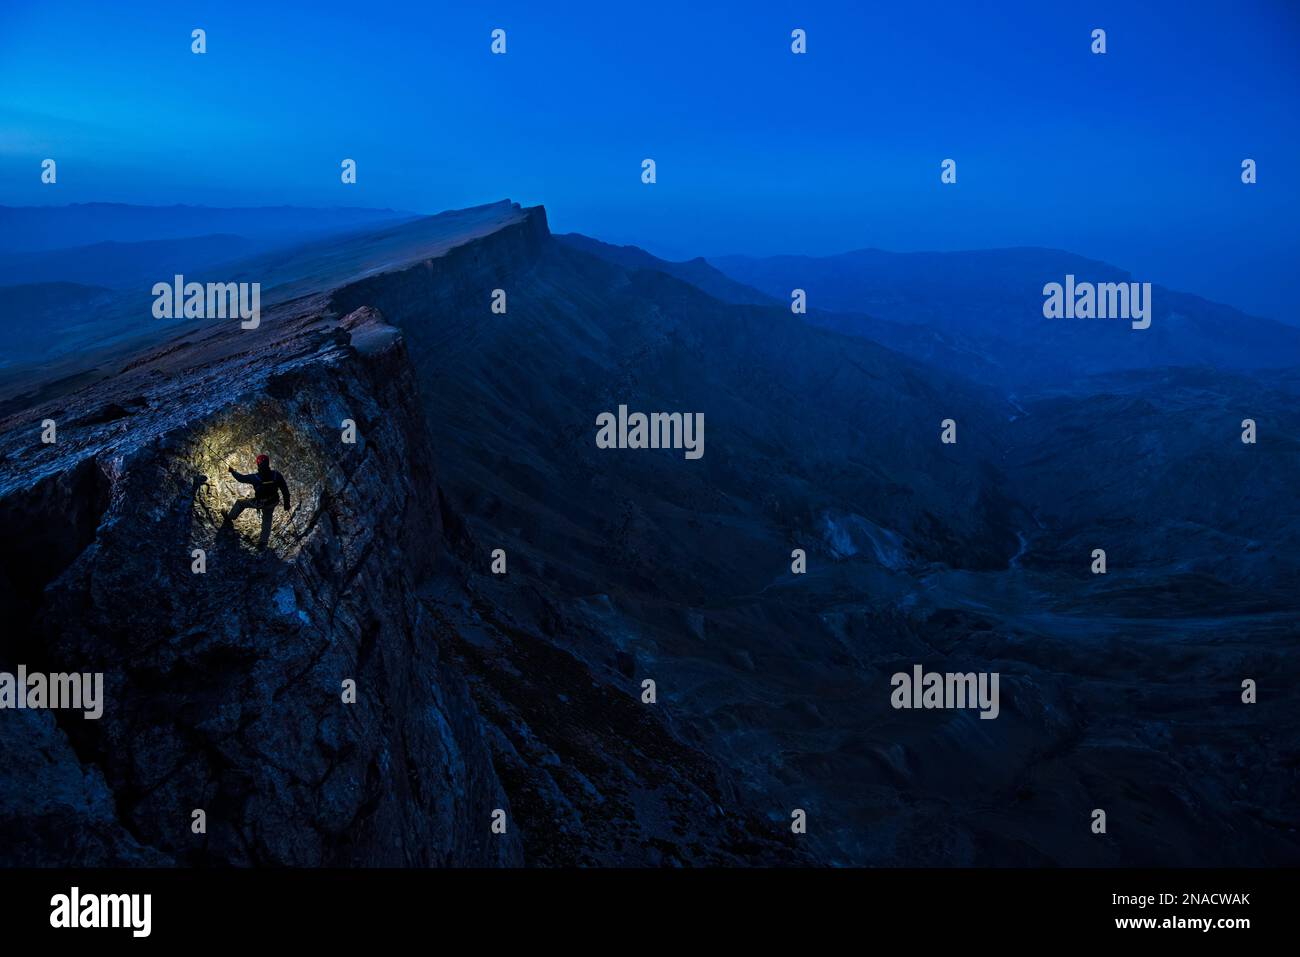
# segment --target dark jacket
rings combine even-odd
[[[261,506],[275,506],[277,489],[283,496],[283,504],[286,511],[290,506],[290,497],[287,484],[281,473],[272,469],[259,469],[257,473],[243,474],[230,467],[229,472],[240,482],[254,486],[256,498]]]

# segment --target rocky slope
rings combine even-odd
[[[1165,412],[1096,414],[1109,400],[1069,396],[1023,406],[871,342],[799,321],[784,303],[722,302],[694,286],[698,276],[599,244],[549,240],[541,222],[517,225],[500,256],[473,251],[343,286],[333,296],[341,312],[371,301],[404,330],[421,382],[430,427],[443,454],[442,490],[479,542],[510,554],[509,576],[489,576],[486,553],[469,562],[488,606],[583,661],[587,670],[614,685],[657,679],[662,710],[681,735],[722,760],[738,793],[778,827],[795,806],[809,810],[808,847],[820,861],[903,865],[1256,863],[1295,860],[1294,759],[1286,740],[1298,717],[1285,703],[1296,674],[1282,665],[1297,619],[1281,595],[1294,506],[1286,500],[1288,422],[1276,397],[1236,397],[1266,420],[1273,439],[1250,466],[1228,418],[1208,414],[1203,394],[1170,396]],[[989,723],[962,712],[896,712],[888,706],[889,676],[918,662],[944,671],[999,671],[1004,679],[1002,716]],[[670,451],[599,451],[592,442],[594,416],[625,401],[631,409],[704,411],[709,451],[696,463]],[[1206,538],[1178,530],[1195,514],[1259,553],[1212,591],[1179,574],[1190,566],[1223,573],[1234,559],[1205,554]],[[1270,674],[1275,703],[1253,710],[1237,701],[1243,675]],[[1080,548],[1098,534],[1123,564],[1099,583]],[[1117,837],[1099,840],[1086,825],[1093,807],[1112,808]],[[938,442],[939,421],[950,414],[960,423],[956,447]],[[1133,567],[1134,556],[1159,552],[1144,539],[1166,539],[1165,561]],[[791,548],[808,550],[808,574],[790,574]],[[487,308],[497,287],[510,297],[505,315]],[[1100,593],[1131,596],[1126,605],[1092,600]],[[1249,482],[1251,508],[1232,508]],[[1214,476],[1213,494],[1191,480]]]
[[[518,862],[518,840],[490,835],[491,810],[507,806],[462,682],[448,669],[413,589],[430,572],[440,532],[431,448],[418,411],[407,400],[414,387],[399,334],[371,310],[328,319],[306,304],[257,331],[218,330],[144,354],[110,381],[4,422],[0,515],[8,528],[2,555],[7,633],[2,659],[34,670],[104,672],[107,706],[99,722],[57,711],[58,730],[43,713],[41,738],[16,731],[5,713],[5,792],[36,791],[44,800],[3,820],[9,861],[170,859],[179,863],[376,864]],[[226,474],[227,465],[245,471],[261,449],[288,475],[295,502],[276,518],[272,552],[260,556],[252,549],[256,519],[222,530],[221,515],[245,489]],[[41,794],[11,761],[44,746],[47,763],[84,782],[79,790]],[[191,833],[192,810],[207,812],[207,834]],[[57,423],[57,442],[40,443],[40,422]],[[356,444],[341,442],[343,419],[357,422]],[[343,703],[343,680],[356,681],[356,704]],[[205,551],[206,571],[193,571],[194,549]]]
[[[1280,438],[1253,459],[1230,441],[1197,463],[1245,403],[1278,438],[1292,428],[1289,379],[1249,392],[1233,379],[1119,377],[1098,395],[1036,394],[1020,402],[867,340],[806,322],[690,263],[659,268],[651,256],[550,235],[544,211],[507,202],[300,250],[276,266],[281,298],[254,333],[197,322],[144,353],[116,347],[15,382],[0,423],[0,601],[13,627],[0,644],[0,665],[106,671],[112,693],[102,722],[0,713],[0,734],[17,759],[0,767],[0,860],[421,864],[1246,864],[1297,860],[1294,668],[1286,663],[1298,618],[1282,597],[1293,578],[1294,507],[1285,497],[1295,449]],[[916,663],[944,671],[1000,671],[1001,717],[891,709],[889,676]],[[271,557],[253,556],[254,520],[221,534],[218,515],[237,491],[223,470],[265,448],[288,476],[297,504],[277,521]],[[704,412],[707,453],[596,448],[594,417],[623,403],[638,411]],[[1118,562],[1104,582],[1088,574],[1085,549],[1101,533]],[[1236,701],[1242,676],[1265,676],[1268,699],[1251,708]],[[1111,812],[1113,836],[1099,840],[1086,826],[1094,806]],[[940,420],[958,420],[958,445],[939,443]],[[808,811],[808,835],[791,837],[791,809]],[[195,807],[209,810],[208,835],[188,831]],[[505,838],[487,830],[494,808],[509,813]],[[44,418],[59,422],[58,444],[39,443]],[[807,551],[807,574],[791,574],[791,549]],[[339,701],[343,679],[358,681],[357,704]],[[207,573],[191,573],[192,549],[206,549]],[[344,418],[356,421],[357,445],[339,441]],[[657,702],[642,703],[643,681],[656,682]],[[1128,462],[1153,481],[1126,482]],[[499,547],[509,571],[490,570]]]
[[[10,624],[0,644],[0,670],[104,672],[107,704],[98,722],[67,712],[0,712],[0,864],[444,865],[781,862],[803,857],[742,807],[714,764],[639,700],[640,686],[604,681],[552,640],[538,618],[491,605],[471,579],[484,548],[440,494],[420,393],[437,380],[418,381],[402,334],[369,304],[341,310],[326,296],[307,296],[271,310],[258,330],[242,331],[234,321],[189,325],[182,337],[98,368],[88,384],[49,383],[0,424],[0,612]],[[248,471],[260,450],[288,477],[294,507],[277,511],[270,553],[257,554],[255,512],[223,529],[222,514],[245,489],[226,469]],[[507,261],[532,228],[522,216],[515,226],[436,243],[416,270],[459,270],[466,256]],[[504,836],[490,830],[497,808],[507,814]],[[56,422],[57,441],[40,442],[45,420]],[[206,834],[190,828],[196,808],[206,812]],[[355,445],[341,440],[348,419],[356,423]],[[347,680],[356,681],[356,703],[342,700]],[[194,572],[195,549],[204,551],[205,571]]]

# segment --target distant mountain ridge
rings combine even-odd
[[[729,278],[701,257],[679,262],[661,259],[634,245],[614,245],[576,233],[555,234],[556,239],[574,248],[627,268],[656,270],[686,281],[723,302],[738,304],[773,304],[775,298]]]
[[[1112,265],[1055,249],[1024,247],[963,252],[894,253],[869,248],[833,256],[716,257],[709,261],[730,278],[787,301],[795,287],[806,290],[809,313],[816,321],[847,332],[868,335],[926,361],[936,360],[934,336],[942,336],[950,352],[964,354],[960,371],[989,383],[1023,386],[1050,383],[1072,376],[1171,366],[1249,368],[1283,368],[1300,363],[1300,328],[1247,315],[1231,307],[1153,284],[1153,317],[1150,329],[1133,330],[1127,321],[1050,319],[1043,317],[1043,286],[1073,274],[1078,281],[1103,282],[1143,281]],[[921,336],[898,326],[924,327]],[[879,319],[896,325],[881,328]]]
[[[0,363],[0,368],[58,361],[61,356],[158,335],[158,322],[151,314],[153,284],[183,273],[187,280],[260,283],[263,307],[336,283],[341,283],[436,252],[442,243],[457,241],[495,229],[518,214],[518,205],[505,201],[429,216],[380,221],[336,231],[316,232],[286,244],[266,238],[246,242],[244,237],[204,236],[180,240],[153,240],[128,244],[106,243],[83,249],[57,250],[20,257],[22,267],[43,277],[58,270],[41,265],[51,261],[75,276],[95,276],[116,272],[115,293],[106,301],[96,302],[94,310],[68,308],[68,302],[54,297],[44,304],[24,292],[24,310],[15,308],[13,286],[0,286],[0,321],[6,325],[13,348]],[[178,323],[170,324],[167,335],[184,327]],[[0,275],[18,275],[19,269],[6,273],[0,265]],[[45,334],[53,328],[59,335]]]
[[[213,234],[202,236],[132,242],[106,241],[71,248],[27,253],[14,252],[0,259],[0,285],[28,282],[72,282],[94,284],[116,289],[125,289],[142,282],[152,282],[170,270],[193,270],[250,255],[265,245],[235,234]]]
[[[290,242],[311,235],[394,221],[417,218],[419,214],[396,210],[345,207],[319,208],[284,206],[272,207],[145,206],[113,203],[87,203],[62,206],[0,206],[0,252],[35,252],[73,248],[105,242],[125,243],[188,238],[217,234],[234,234],[261,241]]]

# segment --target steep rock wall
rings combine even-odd
[[[444,660],[415,590],[435,565],[441,533],[433,459],[401,336],[368,308],[334,322],[308,304],[254,334],[220,332],[148,355],[110,382],[0,423],[0,518],[11,531],[0,550],[0,610],[12,625],[0,640],[0,670],[104,672],[106,704],[98,722],[70,712],[0,711],[0,844],[3,863],[135,863],[419,866],[517,863],[521,854],[515,836],[490,833],[492,811],[509,806],[495,775],[466,686]],[[293,510],[277,510],[270,551],[255,551],[259,518],[253,510],[225,529],[221,518],[237,496],[249,494],[225,470],[249,471],[262,450],[287,477]],[[40,423],[48,416],[60,425],[56,443],[39,443]],[[342,420],[355,421],[356,444],[342,442]],[[206,812],[206,834],[191,829],[195,809]],[[356,703],[342,701],[345,679],[356,682]],[[195,549],[202,549],[205,572],[194,572]]]

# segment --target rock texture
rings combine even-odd
[[[67,712],[0,712],[0,864],[353,865],[373,866],[780,863],[807,860],[775,826],[744,808],[711,759],[638,700],[640,685],[599,674],[558,642],[543,601],[516,611],[494,601],[476,568],[487,549],[441,493],[421,393],[444,385],[411,364],[406,337],[377,310],[411,296],[460,298],[487,269],[524,269],[547,237],[544,217],[497,205],[420,229],[439,238],[416,264],[276,306],[252,332],[232,321],[192,324],[177,338],[73,378],[39,385],[0,426],[0,612],[11,625],[0,642],[0,670],[104,672],[107,698],[102,720]],[[260,517],[250,510],[231,528],[222,519],[235,499],[249,493],[226,470],[250,471],[263,450],[290,483],[292,509],[276,511],[269,552],[255,550]],[[377,253],[412,241],[399,238],[370,243],[356,268],[371,273]],[[55,421],[57,442],[40,442],[45,420]],[[504,835],[490,828],[498,808],[507,815]],[[192,831],[195,810],[205,811],[206,833]],[[343,702],[346,681],[355,681],[356,703]],[[342,441],[347,420],[355,424],[355,445]]]
[[[489,833],[491,811],[508,808],[464,682],[446,663],[415,589],[434,569],[441,532],[432,454],[400,334],[371,309],[327,319],[307,301],[253,333],[232,327],[146,354],[107,383],[5,423],[0,518],[8,527],[2,558],[9,632],[0,652],[5,662],[43,671],[105,672],[107,705],[102,720],[64,713],[25,714],[20,727],[5,713],[5,829],[27,835],[14,860],[173,860],[178,863],[434,865],[518,863],[519,841]],[[259,451],[267,451],[291,484],[292,510],[277,512],[270,552],[257,554],[255,512],[224,528],[221,516],[246,489],[228,476],[227,465],[249,472]],[[44,781],[23,774],[37,751],[47,755]],[[57,422],[57,442],[40,444],[39,422]],[[194,809],[206,812],[207,834],[191,832]],[[341,441],[343,420],[356,422],[356,444]],[[342,703],[344,680],[356,682],[356,704]],[[193,572],[195,549],[205,552],[206,572]]]

